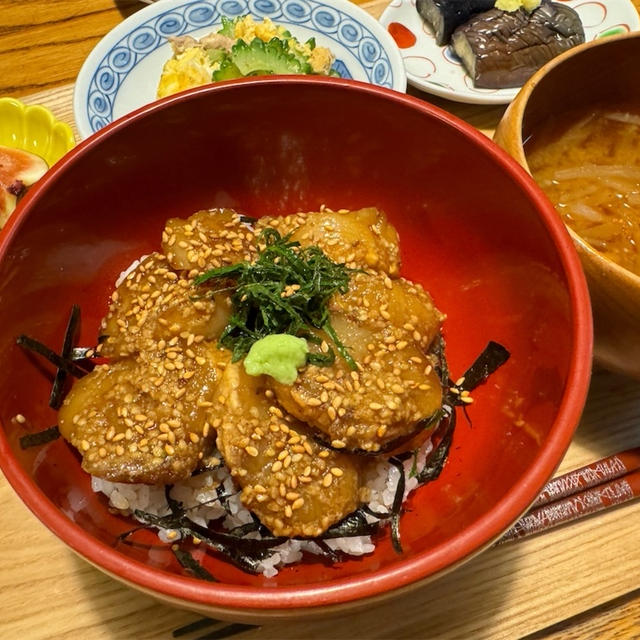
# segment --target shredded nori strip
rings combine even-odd
[[[117,542],[127,542],[127,538],[133,534],[141,530],[145,530],[149,528],[150,525],[144,524],[139,526],[138,526],[128,530],[118,535],[116,539]]]
[[[180,548],[176,545],[172,545],[171,549],[181,566],[193,574],[194,577],[211,582],[220,582],[195,559],[191,553]]]
[[[254,224],[258,221],[258,218],[253,217],[245,215],[240,215],[239,218],[240,222],[247,224],[253,225]]]
[[[72,359],[72,351],[78,335],[80,320],[80,307],[75,303],[71,309],[64,337],[60,356],[65,360]],[[69,375],[63,368],[58,368],[52,387],[49,400],[49,406],[54,409],[59,409],[62,403],[65,384]]]
[[[197,524],[185,516],[183,512],[166,516],[158,516],[135,509],[134,514],[137,519],[148,525],[168,529],[178,530],[182,538],[194,537],[199,539],[223,555],[242,570],[255,574],[260,573],[259,563],[273,554],[272,548],[285,542],[287,538],[277,537],[271,537],[259,539],[240,538],[230,533],[216,532]]]
[[[171,497],[170,493],[174,485],[165,485],[164,491],[166,500],[172,516],[179,517],[185,513],[182,504]]]
[[[55,425],[38,432],[28,434],[19,438],[20,448],[25,449],[45,444],[60,438],[59,426]]]
[[[360,507],[360,510],[370,515],[379,519],[389,519],[392,515],[392,511],[381,512],[377,512],[372,509],[368,504],[364,504],[364,505]]]
[[[231,529],[230,529],[229,533],[236,536],[241,538],[245,536],[250,533],[258,532],[260,528],[260,523],[256,523],[256,521],[237,526]]]
[[[77,378],[83,378],[88,372],[70,359],[65,359],[44,344],[26,335],[20,335],[16,340],[17,344],[44,357],[58,368],[72,375]]]
[[[345,537],[352,537],[368,535],[372,535],[378,531],[378,523],[369,523],[361,509],[357,509],[339,522],[333,525],[318,538],[323,539],[329,539]]]
[[[442,432],[440,442],[431,453],[426,460],[423,468],[417,475],[418,483],[423,484],[436,479],[442,471],[446,462],[452,441],[456,422],[456,412],[452,410],[451,414],[446,421],[441,424]]]
[[[400,473],[391,509],[392,513],[391,518],[391,535],[392,545],[397,554],[402,554],[403,550],[400,541],[399,520],[402,508],[405,486],[405,479],[404,466],[402,462],[395,458],[390,458],[389,463],[396,467]]]
[[[435,369],[444,388],[448,387],[449,382],[449,372],[445,352],[445,342],[442,334],[438,334],[431,349],[432,352],[435,357]]]
[[[216,487],[216,493],[221,506],[227,513],[231,514],[230,508],[228,502],[229,498],[232,497],[232,494],[227,494],[225,489],[222,483]]]
[[[330,561],[334,564],[341,561],[343,557],[341,553],[336,550],[332,549],[324,540],[320,539],[315,541],[315,544],[321,549],[322,553],[322,557]]]
[[[497,342],[490,341],[463,376],[464,380],[457,388],[461,391],[471,391],[482,383],[510,358],[510,354],[508,350]]]

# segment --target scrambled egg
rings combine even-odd
[[[158,99],[187,89],[203,85],[211,82],[213,69],[205,50],[199,47],[191,47],[176,55],[165,63],[160,80],[157,92]]]
[[[275,37],[282,38],[284,32],[286,31],[284,27],[276,25],[268,18],[264,18],[262,22],[256,23],[252,16],[247,15],[236,23],[234,29],[234,38],[243,40],[248,44],[256,37],[266,42]]]

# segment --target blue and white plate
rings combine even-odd
[[[197,38],[220,28],[222,16],[233,17],[249,14],[259,20],[268,16],[274,23],[284,26],[301,42],[315,36],[317,45],[329,48],[335,56],[334,68],[344,77],[375,84],[402,92],[406,91],[406,75],[401,55],[393,39],[377,21],[362,9],[347,0],[236,0],[207,1],[163,0],[141,9],[113,29],[97,44],[84,63],[77,78],[74,94],[74,116],[79,133],[84,138],[125,114],[156,99],[156,91],[163,65],[173,55],[167,37],[190,34]]]

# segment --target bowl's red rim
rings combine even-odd
[[[115,121],[81,143],[60,160],[27,195],[0,235],[0,260],[4,254],[32,204],[80,157],[133,120],[143,119],[150,112],[165,109],[199,94],[243,90],[243,86],[256,85],[325,84],[386,99],[437,118],[458,130],[492,157],[527,195],[536,206],[555,246],[567,280],[571,304],[573,336],[569,373],[563,399],[549,437],[523,479],[506,494],[499,503],[470,527],[446,543],[374,573],[324,583],[269,589],[209,583],[186,577],[171,575],[124,556],[111,547],[88,536],[82,528],[68,519],[46,496],[22,469],[10,449],[4,431],[0,430],[0,467],[10,483],[26,505],[48,528],[77,553],[106,572],[146,591],[186,605],[242,611],[249,609],[269,611],[336,605],[374,597],[415,583],[462,562],[490,544],[524,512],[553,473],[569,445],[580,418],[589,387],[593,341],[590,301],[585,278],[571,238],[552,205],[527,173],[507,154],[482,133],[458,118],[426,102],[391,90],[351,80],[313,77],[281,76],[232,81],[190,90],[143,107]]]

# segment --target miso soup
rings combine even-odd
[[[640,276],[640,105],[623,104],[612,107],[595,106],[567,112],[550,119],[538,127],[526,145],[526,156],[531,171],[535,179],[553,203],[565,222],[589,244],[607,257]]]

